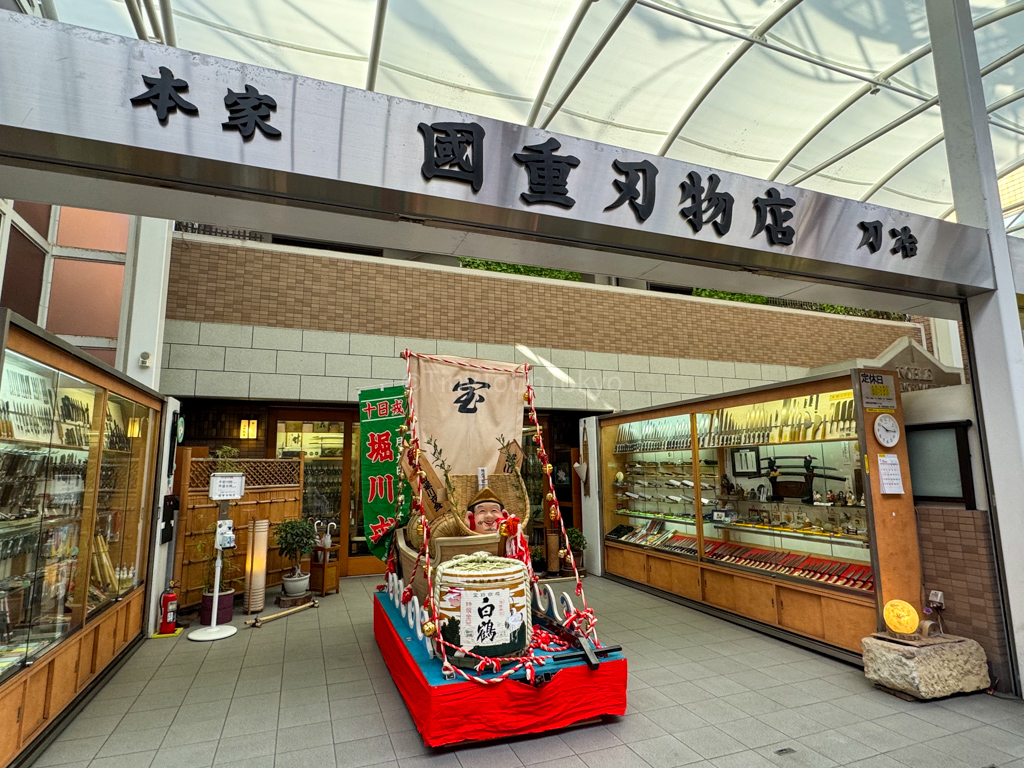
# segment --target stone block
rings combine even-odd
[[[351,334],[349,353],[355,355],[363,355],[392,357],[396,355],[394,337],[358,334]]]
[[[303,329],[268,327],[254,327],[252,346],[267,349],[301,351],[303,346]]]
[[[695,377],[690,375],[665,375],[667,391],[680,394],[692,394],[696,392],[695,383]]]
[[[620,356],[614,353],[590,352],[585,352],[585,365],[578,367],[584,367],[592,369],[599,369],[615,371],[619,370],[619,360]]]
[[[907,645],[872,636],[862,639],[862,647],[865,675],[871,681],[890,689],[903,692],[921,699],[932,699],[987,689],[990,685],[986,655],[980,644],[971,639],[945,635],[949,642]]]
[[[477,346],[475,342],[468,342],[445,340],[437,340],[436,344],[437,354],[442,355],[451,355],[465,357],[477,357]]]
[[[735,368],[735,377],[756,381],[761,379],[761,365],[754,363],[744,363],[738,362],[734,364]]]
[[[215,371],[223,371],[225,362],[225,347],[172,344],[170,353],[169,366],[173,368]]]
[[[720,394],[724,391],[723,380],[717,377],[695,377],[695,386],[697,394]]]
[[[406,337],[400,337],[395,339],[395,347],[396,355],[407,349],[413,352],[425,354],[437,354],[437,341],[433,339],[410,338]]]
[[[350,346],[350,333],[310,330],[302,330],[302,351],[341,354],[348,354]]]
[[[620,410],[620,394],[618,391],[606,390],[588,393],[591,408],[595,410],[600,410],[615,411]]]
[[[312,376],[320,376],[325,375],[325,354],[316,352],[280,351],[277,354],[277,372],[284,374],[296,374]]]
[[[635,388],[639,391],[662,392],[666,391],[666,374],[642,373],[639,372],[635,374]]]
[[[551,348],[531,347],[517,344],[515,348],[514,362],[519,363],[527,363],[533,366],[544,365],[545,361],[550,361],[551,357]]]
[[[506,345],[477,343],[477,353],[479,357],[483,359],[504,362],[513,362],[515,358],[515,348],[511,345]]]
[[[605,371],[602,378],[602,387],[605,390],[620,391],[631,391],[635,390],[635,374],[632,372],[622,372],[611,370],[613,371]]]
[[[322,376],[301,376],[300,399],[306,401],[339,402],[347,402],[349,395],[349,379],[344,377]]]
[[[407,361],[400,358],[386,357],[372,357],[371,378],[377,379],[394,380],[405,379],[407,374]]]
[[[199,344],[232,347],[252,347],[253,330],[252,326],[212,323],[203,322],[200,327]]]
[[[649,357],[650,373],[675,374],[679,374],[679,360],[674,358]]]
[[[761,379],[769,381],[782,381],[787,379],[786,370],[786,366],[782,365],[776,365],[762,364],[761,369]]]
[[[552,349],[550,360],[552,364],[561,368],[576,367],[587,367],[586,353],[581,351],[571,350]],[[617,359],[616,364],[613,368],[617,367]]]
[[[619,354],[619,370],[625,371],[642,372],[650,372],[650,359],[648,356],[627,354]]]
[[[652,392],[651,394],[653,407],[654,406],[664,405],[679,402],[680,398],[677,393],[667,392]]]
[[[330,354],[326,355],[326,375],[338,377],[358,377],[369,378],[371,374],[371,366],[372,360],[371,356],[353,355]]]
[[[704,360],[686,359],[679,359],[679,373],[683,375],[698,376],[708,376],[708,362]]]
[[[713,377],[730,378],[736,378],[735,366],[732,362],[714,361],[708,361],[707,365],[708,371],[708,375]]]
[[[200,336],[200,322],[172,320],[165,320],[163,341],[166,343],[198,344]]]
[[[163,369],[160,374],[159,387],[160,391],[171,396],[195,396],[197,371],[191,370]]]
[[[249,397],[253,399],[279,399],[298,400],[300,395],[300,375],[272,374],[260,374],[251,377]]]
[[[269,349],[227,348],[224,367],[228,371],[234,371],[264,373],[272,373],[276,371],[277,361],[277,351]]]
[[[559,387],[552,390],[552,396],[551,407],[561,409],[584,410],[588,408],[587,396],[585,391],[581,389],[577,389],[563,388]]]
[[[652,404],[651,392],[622,391],[619,393],[620,399],[620,403],[622,410],[632,410],[650,407]]]
[[[381,382],[383,381],[367,378],[349,378],[349,391],[348,398],[349,402],[358,402],[359,398],[359,391],[373,387],[377,387],[390,382]]]
[[[245,398],[249,396],[250,373],[236,372],[199,371],[196,376],[195,395],[209,397]]]

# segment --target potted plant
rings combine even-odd
[[[199,617],[201,625],[208,626],[212,623],[214,596],[214,582],[216,571],[216,551],[213,545],[212,528],[209,540],[200,539],[195,548],[197,559],[205,561],[203,576],[203,590]],[[222,552],[222,564],[217,604],[217,625],[230,623],[233,613],[233,604],[235,593],[234,586],[239,568],[234,562],[234,550],[227,550]]]
[[[307,519],[285,520],[277,525],[275,534],[280,555],[293,561],[295,568],[292,573],[283,577],[283,586],[285,594],[289,596],[300,596],[309,590],[309,574],[302,571],[301,560],[303,556],[311,554],[313,549],[317,542],[317,537],[313,522]]]
[[[545,574],[547,570],[547,563],[545,549],[543,545],[531,545],[529,548],[532,566],[535,574],[539,576]]]
[[[567,528],[566,533],[567,542],[572,554],[572,558],[581,577],[586,575],[584,564],[584,552],[587,546],[587,542],[583,534],[579,529],[573,528]],[[573,575],[568,553],[562,564],[562,576],[568,576]]]

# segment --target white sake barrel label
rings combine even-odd
[[[510,614],[510,589],[504,588],[484,590],[465,590],[462,595],[460,610],[460,639],[462,647],[470,647],[480,645],[492,645],[510,642],[511,636],[511,629],[507,621]]]

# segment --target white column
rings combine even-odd
[[[133,222],[126,261],[118,351],[117,367],[132,378],[154,389],[158,390],[167,295],[173,222],[167,220],[138,217]],[[144,368],[140,364],[143,353],[149,354],[149,366]]]
[[[950,367],[963,368],[964,364],[958,322],[943,318],[930,318],[931,336],[934,348],[933,352],[940,362]]]
[[[988,230],[997,290],[967,301],[965,316],[969,324],[969,351],[982,436],[986,451],[990,504],[1002,552],[999,558],[1006,577],[1006,597],[1015,659],[1015,689],[1019,694],[1024,648],[1024,559],[1016,554],[1024,528],[1024,351],[1007,240],[1002,217],[996,171],[969,3],[965,0],[926,0],[926,5],[953,196],[958,222]]]

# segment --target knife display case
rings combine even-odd
[[[4,345],[0,349],[0,687],[58,652],[64,644],[96,624],[103,609],[137,591],[141,602],[148,538],[148,525],[155,466],[151,424],[159,417],[160,396],[132,386],[105,366],[9,312],[1,312]]]
[[[639,583],[847,652],[860,653],[860,638],[876,630],[881,567],[890,594],[920,604],[920,568],[911,493],[882,495],[869,469],[879,453],[892,453],[863,432],[880,410],[902,417],[897,391],[892,394],[894,407],[866,411],[857,371],[601,418],[602,494],[605,572]],[[885,541],[881,563],[873,512],[881,508],[902,511],[896,524],[887,516],[885,525],[893,541]],[[894,544],[907,552],[897,563]]]

